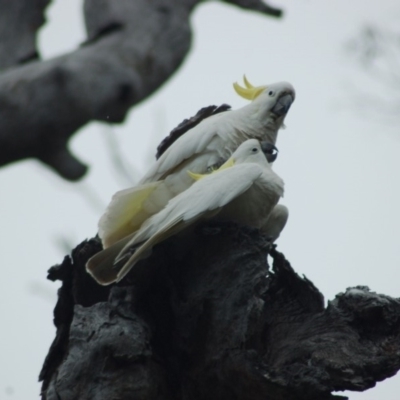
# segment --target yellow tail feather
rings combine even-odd
[[[149,197],[157,187],[158,181],[144,186],[129,189],[118,192],[114,195],[112,200],[99,222],[99,234],[105,249],[126,236],[139,229],[144,220],[148,218],[147,214],[143,209],[143,204]]]

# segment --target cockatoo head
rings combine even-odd
[[[263,141],[262,143],[256,139],[248,139],[240,145],[227,161],[217,169],[211,172],[212,174],[231,167],[237,164],[244,163],[255,163],[267,166],[271,163],[276,160],[278,150],[272,143]],[[197,174],[187,170],[188,175],[193,179],[196,180],[202,179],[209,174]]]
[[[271,84],[267,86],[253,86],[244,75],[244,88],[237,83],[233,84],[235,91],[242,97],[255,103],[262,104],[262,108],[273,113],[277,117],[285,117],[290,108],[295,98],[295,91],[292,85],[287,82],[282,82]]]
[[[225,164],[229,163],[230,165],[234,165],[240,163],[247,163],[249,162],[262,164],[264,165],[273,162],[277,157],[277,148],[272,144],[268,142],[260,142],[255,139],[249,139],[242,143],[236,150]]]

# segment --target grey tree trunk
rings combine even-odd
[[[40,374],[43,385],[42,400],[174,399],[178,400],[323,400],[344,398],[331,393],[342,390],[360,391],[373,387],[375,383],[395,374],[400,367],[400,300],[376,294],[363,287],[351,288],[340,294],[325,307],[323,296],[310,281],[297,275],[282,254],[273,249],[259,232],[231,224],[212,223],[199,227],[195,234],[195,245],[182,252],[182,241],[172,239],[158,246],[150,258],[142,262],[118,285],[101,287],[86,273],[84,267],[88,258],[102,248],[96,238],[82,243],[60,265],[50,268],[49,279],[62,281],[54,320],[58,331]],[[274,260],[271,269],[267,262],[268,251]]]

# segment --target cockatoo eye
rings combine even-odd
[[[268,94],[271,98],[272,97],[275,95],[275,92],[271,90],[268,92]]]
[[[253,153],[257,153],[258,151],[258,149],[256,148],[252,148],[252,150],[251,150]]]

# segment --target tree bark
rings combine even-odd
[[[181,65],[190,48],[192,34],[189,20],[194,7],[203,0],[85,0],[84,13],[87,30],[87,40],[79,49],[66,55],[45,61],[40,61],[35,45],[36,32],[44,21],[43,13],[49,0],[20,0],[1,6],[2,12],[0,19],[0,32],[6,32],[0,45],[0,68],[6,68],[0,75],[0,166],[28,158],[36,158],[53,169],[65,179],[76,180],[83,176],[88,168],[68,150],[68,141],[75,132],[89,122],[94,120],[110,123],[122,123],[130,108],[150,95],[164,83]],[[240,7],[276,17],[281,15],[281,11],[267,5],[260,0],[225,0]]]
[[[45,23],[44,12],[51,0],[18,0],[14,1],[4,0],[0,0],[0,71],[39,58],[39,54],[36,45],[36,36],[38,29]]]
[[[214,222],[200,226],[186,244],[181,237],[172,239],[156,247],[152,256],[142,262],[118,285],[100,287],[84,270],[87,259],[102,248],[97,238],[80,244],[63,263],[50,269],[48,279],[63,281],[55,313],[56,336],[39,377],[43,382],[42,400],[113,399],[252,400],[323,400],[344,398],[331,393],[342,390],[360,391],[373,387],[375,383],[395,374],[400,367],[400,300],[376,294],[365,287],[351,288],[340,294],[325,307],[323,296],[308,279],[299,277],[281,253],[277,252],[257,230]],[[268,251],[274,260],[271,269],[267,262]]]

